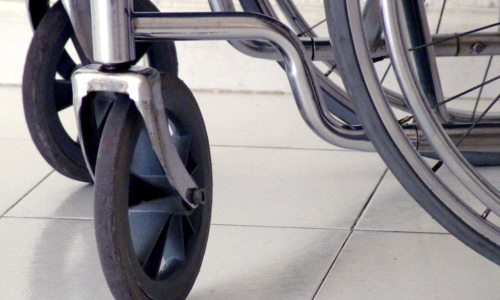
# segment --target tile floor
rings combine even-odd
[[[500,268],[479,256],[448,234],[407,195],[376,154],[342,150],[326,145],[303,124],[295,109],[291,95],[253,95],[233,93],[198,93],[197,97],[205,117],[212,147],[215,182],[213,221],[207,253],[200,275],[189,299],[318,299],[494,299],[500,292],[497,282],[500,277]],[[11,110],[1,110],[0,119],[4,122],[0,136],[0,299],[111,299],[98,261],[93,230],[93,186],[70,180],[53,171],[43,160],[31,142],[20,108],[20,87],[0,87],[0,103]]]

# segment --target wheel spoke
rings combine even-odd
[[[83,48],[77,38],[76,39],[76,34],[72,34],[71,38],[73,45],[77,52],[79,58],[82,64],[83,65],[87,65],[92,63],[87,57]]]
[[[144,209],[138,210],[131,208],[129,211],[129,223],[133,245],[136,254],[140,264],[144,267],[159,240],[170,215],[168,212],[156,211],[154,210],[148,211]]]
[[[143,129],[140,134],[134,153],[132,164],[132,173],[150,184],[167,191],[174,190],[165,176],[164,171],[157,157],[156,153],[152,148],[150,139],[147,130]]]
[[[327,21],[327,19],[325,19],[321,21],[314,25],[308,29],[298,34],[297,36],[301,37],[302,36],[305,34],[310,32],[319,26]]]
[[[71,76],[75,69],[76,69],[77,65],[72,59],[65,49],[62,53],[60,58],[57,64],[57,72],[65,79],[70,80]]]
[[[442,22],[443,17],[447,1],[448,0],[443,0],[443,3],[441,9],[439,18],[436,30],[436,34],[438,34],[439,33]]]
[[[180,216],[173,216],[170,220],[165,243],[161,260],[157,276],[157,280],[165,279],[171,272],[175,270],[185,262],[186,258],[184,239],[183,224],[183,218]]]
[[[479,123],[484,117],[488,112],[500,98],[500,94],[497,97],[488,107],[481,115],[476,122],[474,122],[471,126],[455,145],[457,147],[462,143],[471,132]],[[432,169],[433,172],[437,172],[443,165],[443,161],[440,160]]]
[[[480,122],[484,117],[498,101],[500,98],[500,93],[495,99],[480,116],[471,126],[455,145],[457,147],[462,143],[471,132]]]
[[[484,87],[484,85],[483,84],[480,89],[476,100],[474,108],[472,113],[471,122],[473,122],[477,109],[478,105],[482,95]],[[490,56],[488,64],[484,75],[482,83],[484,84],[487,78],[493,60],[493,56],[494,55]]]
[[[410,48],[409,51],[413,51],[436,45],[442,43],[452,40],[454,40],[464,36],[479,32],[487,29],[495,27],[500,26],[500,22],[498,22],[482,27],[469,31],[458,34],[456,34],[448,38],[445,38],[441,40],[437,41],[435,41],[421,45]]]
[[[70,80],[55,80],[55,88],[54,86],[55,94],[55,101],[56,109],[58,112],[63,110],[71,106],[72,106],[73,102],[72,93],[72,85]]]
[[[101,92],[97,93],[94,105],[96,125],[100,136],[104,128],[105,122],[109,114],[113,104],[115,97],[113,93]]]
[[[135,174],[131,174],[129,186],[129,206],[134,206],[139,204],[145,201],[150,201],[161,198],[165,197],[166,195],[173,194],[174,192],[173,188],[170,187],[170,190],[166,190],[163,185],[158,184],[158,181],[154,180],[150,177],[144,177]],[[165,177],[165,184],[170,186],[168,182]]]
[[[438,108],[440,106],[450,102],[459,98],[469,93],[485,86],[486,85],[491,83],[500,79],[500,75],[499,75],[481,84],[475,86],[465,91],[450,98],[449,98],[442,102],[432,107],[434,109]]]
[[[384,83],[385,80],[392,66],[392,63],[390,63],[386,69],[380,82],[383,83]]]

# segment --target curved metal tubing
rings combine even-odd
[[[374,151],[372,144],[368,141],[364,133],[347,127],[340,120],[334,125],[326,117],[321,105],[322,101],[319,86],[317,82],[312,63],[304,54],[304,47],[301,42],[291,30],[276,20],[263,15],[248,13],[186,13],[182,14],[168,13],[137,13],[134,18],[136,38],[140,40],[156,40],[161,39],[184,40],[264,40],[275,46],[283,55],[288,77],[300,112],[304,120],[315,133],[329,143],[340,147],[364,151]]]
[[[492,210],[495,214],[500,215],[500,192],[485,179],[475,168],[470,165],[455,146],[442,127],[425,98],[426,96],[424,92],[418,84],[418,77],[415,70],[411,65],[411,58],[404,41],[405,40],[401,30],[404,25],[400,24],[398,5],[398,0],[381,0],[381,5],[385,34],[390,51],[391,59],[395,69],[400,86],[421,128],[425,132],[429,142],[444,163],[471,193],[475,196],[487,207]]]
[[[273,45],[264,41],[246,40],[230,40],[229,43],[236,49],[244,54],[257,58],[272,59],[278,61],[283,61],[283,54]],[[307,53],[307,56],[314,60],[315,58],[319,60],[329,60],[333,61],[333,53],[330,41],[323,40],[319,41],[313,41],[309,38],[301,38]],[[319,68],[314,68],[316,74],[316,78],[319,82],[322,89],[333,98],[342,105],[352,110],[352,106],[345,92],[330,80],[324,76],[323,72]],[[237,12],[232,0],[209,0],[212,11],[217,12]],[[276,12],[272,8],[267,0],[258,0],[258,3],[266,15],[278,20]],[[336,124],[338,119],[335,115],[328,110],[326,103],[322,100],[321,105],[322,109],[325,113],[325,116],[330,123]]]
[[[433,35],[433,41],[448,40],[435,46],[436,56],[487,56],[500,53],[500,34],[475,34],[450,40],[450,34]],[[382,24],[379,9],[379,0],[368,0],[363,11],[363,23],[371,25],[365,27],[365,35],[371,50],[373,59],[388,57],[385,40],[381,38]],[[258,41],[228,41],[232,46],[242,53],[255,58],[282,61],[282,55],[270,44]],[[314,57],[313,61],[335,61],[331,45],[327,45],[325,40],[315,38],[316,43],[312,43],[310,39],[300,39],[305,43],[305,47],[309,57]],[[321,86],[336,95],[335,99],[347,107],[353,109],[344,91],[339,90],[332,82],[325,78],[320,71],[316,70]],[[235,12],[236,10],[232,0],[208,0],[213,12]],[[470,111],[453,108],[449,108],[448,113],[450,120],[456,122],[469,122],[472,116]],[[401,95],[386,88],[385,92],[392,106],[407,112],[408,108]],[[259,4],[263,6],[266,14],[277,19],[277,15],[269,6],[267,0],[259,0]],[[484,117],[485,122],[500,122],[500,113],[492,113]],[[472,47],[479,43],[485,46],[481,53],[473,52]],[[306,25],[298,23],[302,18],[291,23],[299,32]],[[301,13],[297,11],[292,12],[296,15]]]

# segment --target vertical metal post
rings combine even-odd
[[[93,38],[94,60],[99,63],[109,65],[123,64],[135,60],[135,48],[132,19],[133,15],[133,0],[91,0],[92,26]]]

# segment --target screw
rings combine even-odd
[[[192,192],[192,197],[191,195],[192,200],[195,205],[201,205],[205,204],[206,200],[206,193],[205,189],[201,188],[197,189],[194,189]]]
[[[479,54],[484,51],[484,50],[486,47],[483,43],[477,42],[478,43],[474,43],[471,48],[472,48],[472,52],[475,54]]]

